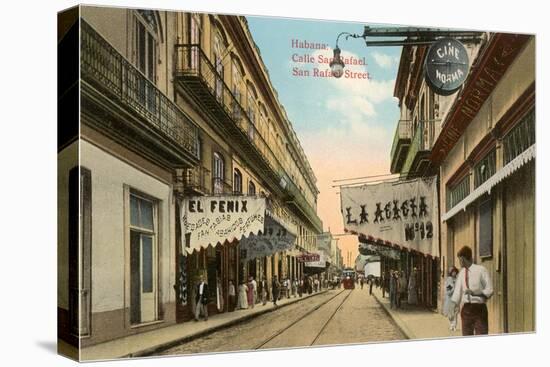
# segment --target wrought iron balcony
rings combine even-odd
[[[190,193],[207,195],[211,193],[210,176],[210,171],[200,165],[195,167],[187,169],[185,173],[185,190]]]
[[[238,98],[225,83],[223,78],[198,44],[188,45],[177,44],[176,49],[176,79],[183,90],[200,106],[213,117],[212,122],[219,131],[225,134],[234,141],[243,154],[243,158],[251,165],[257,167],[263,174],[263,178],[268,184],[271,190],[282,195],[290,194],[281,188],[280,183],[285,171],[278,157],[258,129],[256,121],[252,121]],[[300,191],[295,190],[290,199],[299,205],[301,213],[307,215],[304,219],[309,220],[314,226],[322,228],[322,224],[314,209],[308,202]]]
[[[287,195],[288,195],[287,200],[288,204],[294,206],[302,213],[302,217],[310,222],[312,225],[319,233],[323,231],[322,221],[318,216],[314,208],[310,205],[302,192],[296,184],[289,179],[286,187]]]
[[[402,168],[401,172],[408,176],[412,176],[424,174],[425,169],[429,163],[429,156],[432,148],[440,132],[440,120],[421,120],[416,128],[407,156]]]
[[[391,173],[396,173],[400,171],[406,158],[409,146],[410,146],[413,133],[412,128],[412,120],[399,120],[395,133],[391,151]]]
[[[175,166],[190,166],[198,163],[198,128],[186,115],[145,76],[127,60],[86,22],[81,21],[81,70],[82,92],[82,109],[87,121],[108,130],[112,137],[120,137],[124,142],[138,150],[158,156]]]

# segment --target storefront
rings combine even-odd
[[[360,243],[360,254],[381,256],[381,274],[388,275],[389,271],[396,270],[405,273],[408,282],[413,275],[419,305],[431,308],[437,308],[437,294],[439,278],[439,229],[437,183],[437,177],[430,177],[404,181],[349,187],[342,187],[341,199],[342,210],[344,217],[345,231],[357,235]]]
[[[281,274],[282,269],[274,269],[282,266],[285,251],[292,249],[297,238],[290,223],[266,206],[266,199],[254,196],[203,196],[184,198],[179,204],[180,226],[176,287],[178,295],[177,316],[178,323],[194,318],[195,303],[195,289],[202,275],[209,285],[209,300],[208,307],[209,315],[229,311],[229,281],[234,283],[236,290],[241,282],[248,282],[250,276],[258,281],[265,279],[270,280],[274,274]]]

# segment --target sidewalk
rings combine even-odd
[[[457,330],[453,332],[448,329],[450,325],[448,319],[439,313],[424,308],[409,306],[403,301],[403,308],[399,309],[390,309],[389,293],[382,299],[382,290],[373,287],[373,295],[380,304],[403,332],[408,339],[424,339],[463,336],[460,330],[460,317],[458,317]]]
[[[214,315],[210,316],[208,321],[188,321],[181,324],[173,325],[141,334],[132,335],[111,341],[95,345],[82,349],[81,358],[82,361],[100,360],[142,356],[151,354],[160,349],[166,348],[201,337],[219,330],[248,320],[266,313],[276,310],[271,301],[264,306],[261,304],[256,304],[254,309],[241,310]],[[280,308],[323,293],[328,291],[323,289],[322,291],[296,298],[284,299],[278,301],[278,308]]]

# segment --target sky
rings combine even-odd
[[[336,180],[389,173],[391,147],[395,130],[399,117],[398,100],[392,96],[402,47],[367,47],[363,39],[340,37],[338,44],[344,58],[366,61],[366,65],[346,65],[345,71],[369,75],[370,79],[321,77],[319,72],[329,69],[328,64],[320,63],[319,57],[332,58],[337,34],[344,32],[361,35],[366,24],[357,23],[265,17],[247,17],[250,30],[268,70],[271,81],[278,94],[279,100],[284,107],[316,176],[320,193],[318,197],[318,213],[323,222],[324,231],[329,230],[336,235],[344,234],[337,184]],[[358,253],[356,236],[337,236],[345,263],[350,252],[353,262]],[[324,49],[306,49],[293,47],[293,40],[327,45]]]

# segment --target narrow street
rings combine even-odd
[[[369,296],[367,288],[363,289],[358,288],[352,291],[342,289],[332,290],[325,293],[288,306],[227,329],[222,330],[196,340],[162,351],[160,355],[171,355],[197,353],[219,352],[237,350],[251,350],[326,345],[331,344],[358,343],[404,339],[403,334],[391,320],[373,297]]]

